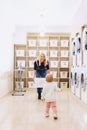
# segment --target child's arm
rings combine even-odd
[[[44,100],[45,100],[46,88],[44,86],[41,94],[41,99]]]
[[[62,89],[58,87],[57,86],[57,91],[60,92],[62,91]]]
[[[57,92],[61,92],[62,90],[62,89],[56,86],[56,88],[55,88]]]

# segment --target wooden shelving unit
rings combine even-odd
[[[67,33],[62,34],[58,33],[46,33],[45,36],[42,37],[38,34],[40,33],[27,33],[27,41],[26,45],[19,45],[15,44],[14,49],[15,54],[14,55],[14,69],[18,68],[17,67],[16,64],[18,59],[20,61],[21,59],[25,60],[25,67],[23,68],[25,71],[25,76],[26,74],[24,81],[24,87],[29,88],[34,88],[33,76],[34,74],[33,70],[34,64],[35,59],[43,52],[46,56],[49,61],[50,67],[50,71],[53,75],[54,79],[56,85],[60,87],[69,87],[70,83],[70,34],[65,34]],[[16,55],[16,50],[24,50],[24,55],[23,57],[19,56],[19,59]],[[14,83],[16,79],[14,73]]]

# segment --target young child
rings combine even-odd
[[[52,108],[54,116],[54,120],[55,119],[59,118],[57,116],[57,112],[56,99],[56,91],[60,91],[59,90],[53,82],[53,75],[51,74],[47,74],[46,77],[46,83],[43,88],[42,96],[42,100],[45,100],[46,104],[46,115],[44,116],[49,117],[49,112],[50,108]]]

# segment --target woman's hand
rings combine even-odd
[[[33,77],[33,82],[35,82],[35,77]]]

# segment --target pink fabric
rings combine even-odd
[[[49,109],[52,108],[54,114],[58,114],[57,113],[56,101],[52,101],[54,102],[46,102],[46,113],[49,113]]]

